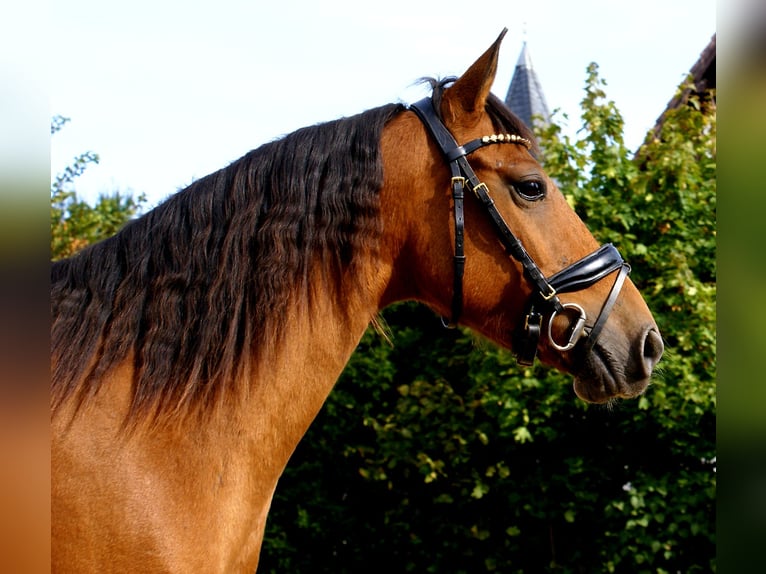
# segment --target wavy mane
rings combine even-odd
[[[199,180],[122,229],[117,235],[87,248],[74,257],[53,263],[51,271],[52,339],[52,401],[54,410],[75,394],[78,406],[97,392],[101,377],[129,357],[134,365],[133,395],[129,418],[212,405],[253,367],[250,360],[262,347],[278,343],[280,319],[296,298],[310,299],[309,276],[321,263],[327,287],[337,292],[343,279],[352,276],[360,253],[375,250],[380,235],[379,196],[383,174],[379,143],[384,125],[404,108],[391,104],[351,117],[303,129],[252,151],[229,166]]]

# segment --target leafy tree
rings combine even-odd
[[[412,303],[395,306],[383,312],[395,346],[369,331],[327,403],[293,457],[278,487],[269,521],[259,572],[594,572],[707,572],[715,570],[715,110],[701,105],[698,97],[668,114],[657,138],[650,138],[633,158],[624,145],[622,119],[613,102],[608,101],[595,64],[588,69],[579,140],[566,137],[555,123],[540,133],[546,168],[598,239],[615,242],[634,267],[633,277],[653,310],[668,347],[657,379],[640,400],[620,402],[609,408],[587,405],[574,397],[568,376],[540,367],[520,369],[511,355],[460,330],[443,332],[429,311]]]
[[[145,201],[143,193],[136,198],[129,194],[124,195],[117,191],[110,195],[100,195],[95,205],[92,206],[77,196],[74,186],[75,179],[83,174],[89,165],[99,163],[99,156],[89,150],[74,158],[71,164],[55,177],[51,185],[51,259],[58,259],[70,256],[89,244],[113,235],[132,217],[136,215]],[[53,116],[51,123],[51,135],[59,132],[70,119],[60,116]]]

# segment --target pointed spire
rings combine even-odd
[[[533,116],[540,116],[546,125],[550,120],[550,113],[537,75],[533,67],[526,40],[524,40],[521,51],[505,100],[506,105],[531,128],[533,124]],[[537,117],[536,121],[540,121]]]

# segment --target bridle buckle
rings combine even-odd
[[[557,292],[555,288],[549,284],[548,286],[550,290],[550,292],[546,294],[541,292],[539,294],[541,298],[545,301],[549,301],[554,298],[557,294]]]
[[[554,309],[551,314],[548,320],[548,338],[552,346],[559,351],[563,352],[572,349],[583,335],[586,323],[587,316],[584,310],[580,305],[573,303],[566,303],[562,304],[562,310],[573,309],[578,313],[578,317],[570,328],[567,342],[563,346],[556,342],[553,335],[552,328],[554,319],[560,312]]]
[[[483,198],[489,198],[490,203],[492,201],[489,195],[489,190],[484,182],[480,182],[475,186],[473,187],[473,191],[476,197],[486,203],[488,201]],[[478,189],[483,189],[484,193],[483,195],[479,193]]]

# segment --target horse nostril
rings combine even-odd
[[[643,359],[647,377],[649,376],[656,365],[659,361],[663,353],[664,347],[660,334],[655,328],[651,328],[647,332],[645,336],[643,348]]]

